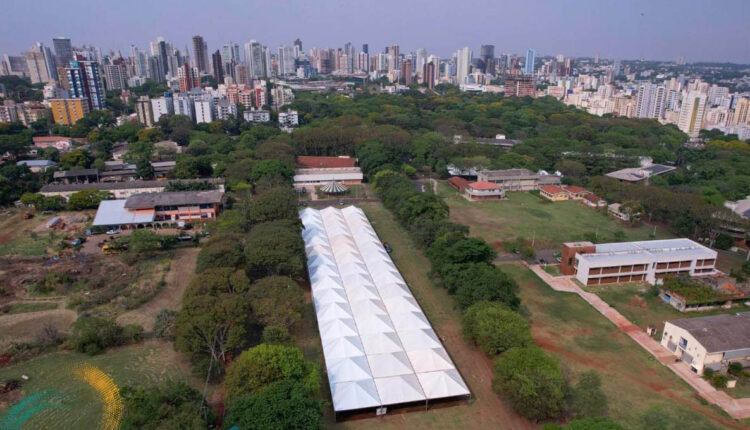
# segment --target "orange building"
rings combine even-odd
[[[88,100],[84,99],[52,99],[50,102],[54,123],[62,125],[74,125],[79,120],[85,117],[89,112]]]

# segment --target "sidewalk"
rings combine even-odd
[[[544,271],[540,265],[527,265],[531,270],[554,290],[558,291],[576,293],[598,311],[652,355],[661,363],[666,366],[679,376],[688,384],[697,391],[700,396],[710,403],[717,405],[735,419],[743,419],[750,418],[750,398],[734,399],[723,391],[716,389],[694,372],[683,362],[676,362],[675,357],[655,340],[646,334],[644,330],[633,324],[615,309],[611,307],[594,293],[586,292],[575,283],[570,276],[561,276],[555,277]]]

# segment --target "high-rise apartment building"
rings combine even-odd
[[[436,67],[433,62],[429,62],[424,65],[422,75],[424,84],[430,89],[434,88],[436,79]]]
[[[246,60],[249,70],[249,74],[252,79],[264,78],[268,76],[267,71],[265,47],[254,39],[244,45]]]
[[[182,94],[173,95],[173,111],[175,115],[183,115],[188,117],[192,120],[196,119],[195,118],[194,107],[193,100],[189,96]]]
[[[28,52],[24,52],[23,55],[26,61],[28,73],[32,83],[45,83],[56,80],[56,70],[54,60],[49,49],[40,43],[36,43]]]
[[[173,100],[172,93],[166,93],[164,97],[156,98],[151,99],[151,106],[152,116],[154,123],[158,122],[161,117],[165,115],[169,116],[174,114],[174,104]]]
[[[530,76],[511,76],[506,79],[505,86],[505,97],[523,97],[528,96],[535,97],[535,88],[533,78]]]
[[[741,97],[735,102],[734,111],[730,121],[729,120],[729,125],[734,126],[745,124],[750,125],[750,98],[745,97]]]
[[[459,49],[456,53],[456,80],[458,85],[465,84],[470,73],[469,68],[471,63],[472,57],[472,51],[467,47]]]
[[[407,86],[411,85],[413,76],[412,69],[412,59],[407,59],[402,63],[401,70],[401,79],[403,83]]]
[[[198,69],[199,73],[208,73],[209,70],[208,65],[208,56],[207,45],[202,36],[198,35],[192,37],[193,51],[193,58],[194,66]]]
[[[219,50],[217,50],[211,55],[212,61],[212,66],[213,76],[216,80],[218,84],[224,84],[224,74],[222,60],[221,55]]]
[[[642,83],[637,87],[635,114],[635,118],[659,118],[663,117],[666,106],[666,87],[662,85],[658,85],[650,83]]]
[[[104,65],[103,67],[106,89],[110,91],[123,89],[127,88],[127,81],[128,77],[127,70],[124,60],[120,58],[114,61],[113,64]]]
[[[533,49],[528,49],[526,54],[526,58],[524,66],[524,73],[528,75],[533,75],[535,70],[535,59],[536,51]]]
[[[71,41],[69,38],[61,37],[57,37],[52,39],[56,62],[57,66],[67,66],[73,58],[73,51]]]
[[[154,123],[151,101],[148,96],[140,96],[136,101],[136,111],[138,122],[148,127],[152,127]]]
[[[697,136],[702,126],[706,108],[707,95],[703,93],[693,91],[686,94],[683,99],[678,121],[678,128],[692,137]]]
[[[200,87],[200,78],[196,74],[197,68],[193,68],[188,65],[190,64],[184,63],[178,70],[177,76],[178,78],[179,92],[189,92],[193,88]]]
[[[89,110],[99,110],[105,108],[105,94],[99,70],[98,62],[92,61],[84,61],[81,56],[79,59],[71,60],[70,67],[66,68],[67,75],[70,88],[69,91],[71,98],[79,98],[88,100]]]

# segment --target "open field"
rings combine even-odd
[[[515,239],[519,236],[529,241],[535,236],[535,249],[558,248],[563,242],[583,240],[586,233],[596,234],[600,241],[614,241],[615,233],[621,231],[624,235],[623,240],[648,240],[653,233],[655,227],[643,225],[634,227],[618,222],[607,216],[605,212],[590,209],[577,201],[550,202],[533,194],[522,192],[510,192],[507,199],[502,201],[469,202],[444,182],[440,182],[438,186],[439,193],[450,207],[452,221],[469,226],[472,235],[484,238],[488,243],[497,245],[501,242]],[[656,227],[656,238],[672,237],[667,231]]]
[[[381,240],[386,241],[393,247],[392,257],[437,333],[444,339],[444,343],[474,396],[469,402],[462,402],[452,406],[407,412],[401,411],[392,411],[384,417],[379,418],[371,417],[335,423],[330,405],[326,409],[326,428],[355,429],[361,430],[378,429],[475,429],[497,428],[520,430],[539,427],[520,417],[496,395],[491,391],[492,363],[481,351],[468,344],[463,338],[460,331],[461,312],[454,304],[453,298],[444,291],[433,286],[428,274],[429,263],[392,216],[381,204],[368,202],[359,205],[366,213]],[[294,330],[297,341],[310,359],[318,361],[323,369],[322,354],[313,310],[311,304],[302,324]],[[325,376],[323,376],[322,397],[330,400],[330,393]]]
[[[188,378],[187,365],[178,354],[174,352],[170,343],[158,341],[150,341],[142,344],[119,348],[98,356],[91,356],[69,352],[61,352],[45,355],[35,359],[0,369],[0,380],[28,375],[30,380],[24,382],[22,389],[24,395],[28,397],[43,390],[54,390],[57,407],[39,411],[26,422],[24,429],[40,429],[45,428],[86,430],[99,428],[99,418],[103,410],[102,403],[95,390],[74,374],[75,368],[82,364],[89,364],[96,367],[114,379],[118,387],[141,384],[147,385],[158,384],[170,378]],[[0,405],[0,424],[9,412],[8,405]]]
[[[140,306],[119,316],[116,321],[121,325],[132,324],[138,324],[144,327],[146,332],[152,331],[157,314],[163,309],[180,310],[184,291],[194,272],[199,248],[184,248],[175,251],[174,257],[169,264],[169,270],[164,277],[164,287],[151,300]]]
[[[62,235],[58,232],[44,228],[45,223],[51,219],[54,215],[38,215],[30,219],[24,219],[23,215],[25,211],[13,208],[8,210],[0,216],[0,256],[9,255],[39,256],[45,254],[48,247],[56,243]],[[41,225],[44,230],[39,230]]]
[[[59,302],[53,301],[44,301],[38,302],[31,301],[27,302],[15,302],[7,305],[7,312],[4,312],[9,315],[22,313],[37,312],[47,310],[55,309],[59,307]],[[2,316],[4,309],[0,310],[0,314]]]
[[[655,326],[659,332],[656,338],[660,339],[665,320],[685,318],[691,318],[726,313],[732,313],[750,311],[749,307],[740,304],[730,309],[717,309],[705,311],[680,312],[664,302],[657,296],[650,293],[651,289],[648,285],[636,283],[631,284],[598,286],[592,287],[584,287],[585,290],[596,294],[608,304],[616,309],[634,324],[644,329],[650,325]]]
[[[608,398],[610,417],[627,428],[642,429],[676,429],[747,428],[748,422],[741,423],[733,420],[717,408],[704,404],[692,389],[619,330],[578,296],[552,290],[525,266],[509,264],[500,266],[515,279],[521,287],[522,311],[531,321],[534,341],[553,355],[558,357],[566,368],[576,373],[594,369],[602,375],[604,391]]]

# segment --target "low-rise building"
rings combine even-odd
[[[453,176],[447,180],[447,184],[459,192],[463,193],[467,187],[471,182],[459,176]]]
[[[499,200],[505,198],[505,191],[498,185],[491,182],[472,182],[467,185],[464,192],[467,199],[474,201]]]
[[[726,314],[674,320],[665,322],[661,340],[661,345],[673,353],[678,358],[690,366],[693,371],[701,376],[707,367],[715,371],[725,371],[730,363],[738,362],[746,366],[750,363],[750,312],[733,314]]]
[[[676,167],[658,164],[648,164],[644,166],[633,168],[627,168],[604,174],[605,176],[625,182],[629,182],[634,183],[643,182],[647,184],[650,177],[664,174],[676,170]]]
[[[216,190],[224,192],[224,178],[207,178],[202,179],[158,180],[138,180],[119,182],[104,182],[69,184],[49,184],[42,187],[40,193],[46,197],[57,196],[61,196],[67,200],[73,194],[79,191],[90,189],[110,192],[117,199],[126,199],[136,194],[145,193],[155,193],[162,192],[171,184],[178,184],[188,186],[192,184],[200,184],[205,183],[215,188]]]
[[[552,185],[545,185],[539,187],[540,195],[552,201],[562,201],[569,200],[569,194],[566,190],[561,187]]]
[[[56,162],[49,160],[23,160],[17,162],[17,165],[24,165],[28,166],[30,171],[34,173],[44,172],[47,169],[51,167],[57,166]]]
[[[257,110],[253,109],[251,110],[247,110],[243,112],[243,117],[245,121],[250,122],[270,122],[270,112],[266,110]]]
[[[568,194],[569,199],[574,200],[583,200],[584,196],[590,193],[588,190],[582,187],[573,185],[565,185],[562,187]]]
[[[155,225],[164,227],[185,222],[202,222],[214,220],[220,211],[223,203],[224,193],[218,190],[204,191],[167,192],[135,194],[126,199],[112,200],[103,200],[100,204],[93,222],[93,226],[111,228],[132,229]]]
[[[329,157],[307,156],[298,156],[297,162],[298,167],[295,172],[294,181],[294,186],[319,185],[323,185],[334,181],[347,185],[352,185],[361,184],[363,177],[361,169],[356,166],[357,159],[349,157]]]
[[[597,285],[632,282],[646,282],[653,285],[662,283],[664,277],[689,276],[703,276],[717,274],[715,267],[717,252],[688,239],[677,239],[597,244],[589,242],[564,243],[562,250],[560,271],[566,275],[572,275],[584,285]]]
[[[512,191],[525,191],[538,190],[540,186],[547,185],[559,185],[561,182],[560,177],[553,175],[544,175],[532,172],[529,169],[517,168],[516,169],[494,170],[482,170],[478,172],[477,180],[481,182],[492,182],[498,185],[507,192]]]
[[[620,203],[613,203],[608,205],[608,215],[618,220],[625,222],[629,222],[631,218],[630,213],[624,211]]]
[[[75,144],[85,144],[87,139],[81,138],[74,138],[62,136],[36,136],[32,138],[35,149],[56,148],[61,154],[71,150]]]
[[[592,193],[586,193],[581,200],[582,203],[588,207],[594,209],[598,209],[602,208],[607,207],[607,202],[603,199],[596,195]]]
[[[299,125],[298,116],[297,111],[291,110],[287,110],[289,111],[279,113],[278,120],[280,129],[285,132],[290,133]]]

